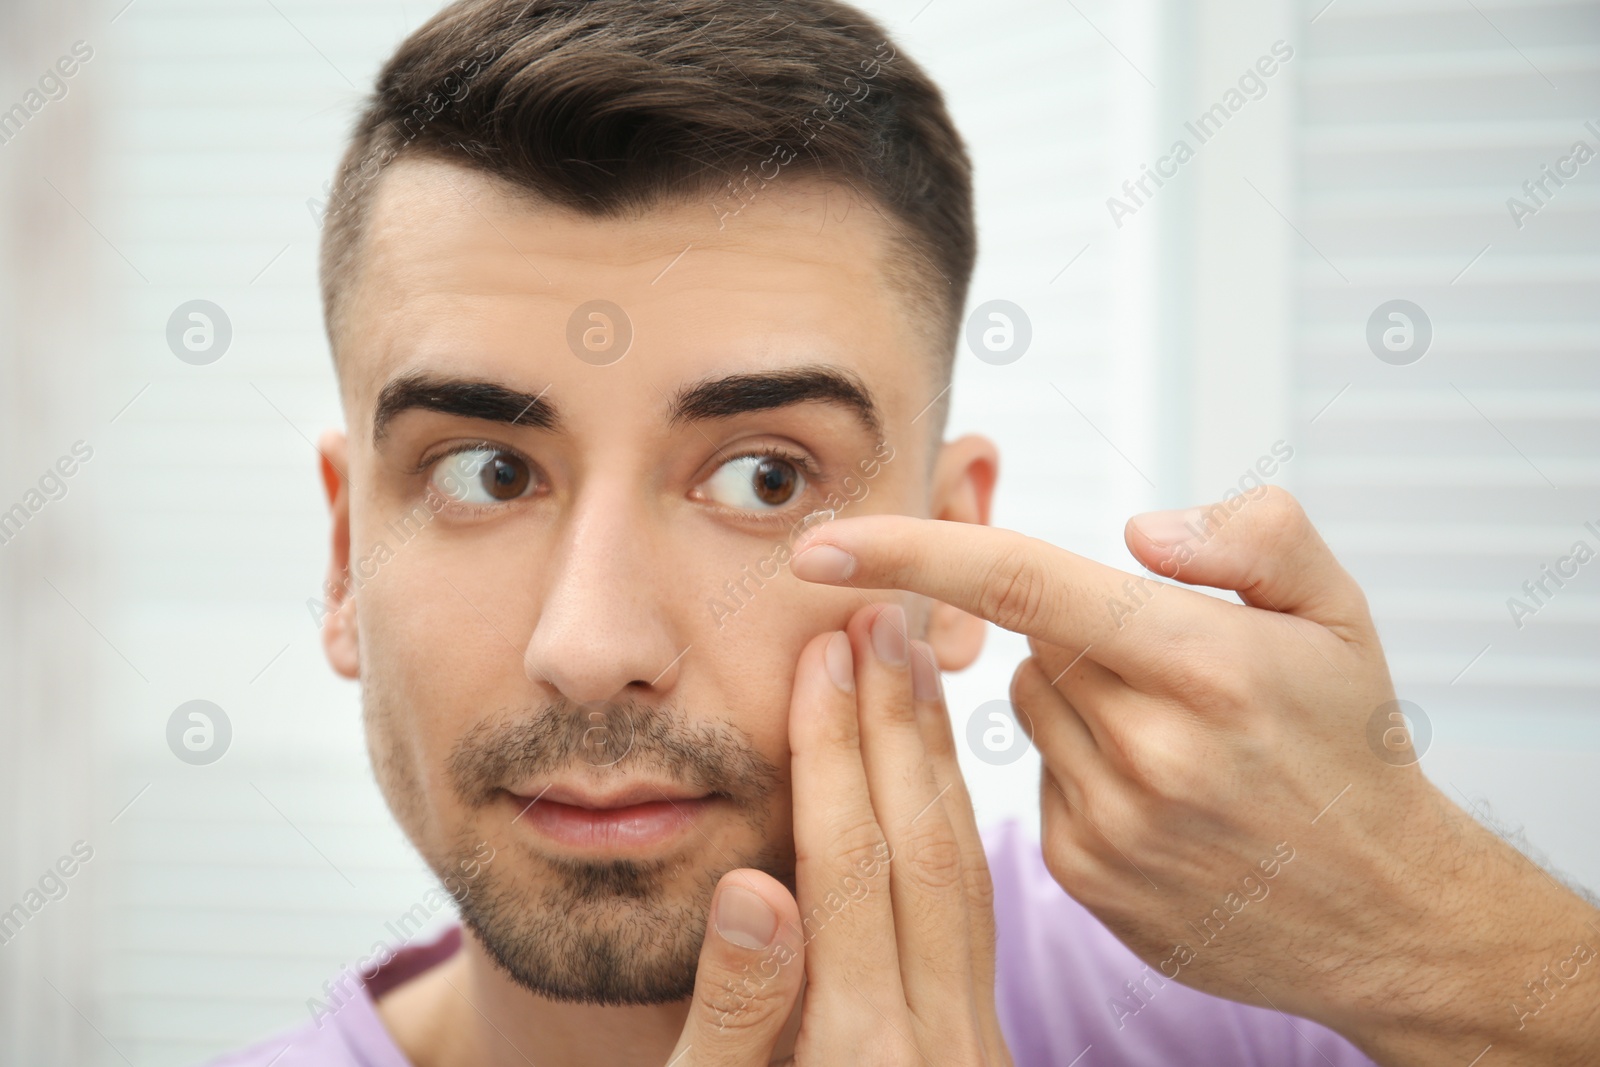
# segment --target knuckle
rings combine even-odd
[[[1235,758],[1239,765],[1254,771],[1269,768],[1281,760],[1288,730],[1280,720],[1273,716],[1261,716],[1254,719],[1235,735]]]
[[[1043,828],[1045,868],[1059,884],[1092,910],[1116,905],[1119,894],[1125,894],[1130,863],[1138,863],[1143,825],[1136,798],[1120,796],[1112,798],[1099,795],[1107,791],[1096,790],[1085,793],[1070,809],[1058,811],[1056,819],[1046,815]]]
[[[1051,645],[1046,645],[1034,653],[1033,657],[1038,670],[1037,687],[1041,690],[1052,689],[1064,678],[1082,678],[1088,674],[1092,661],[1086,659],[1082,648],[1072,649]]]
[[[1183,705],[1203,714],[1226,715],[1234,713],[1250,705],[1253,688],[1252,680],[1244,663],[1240,662],[1236,651],[1219,644],[1212,635],[1196,633],[1186,640],[1176,653],[1175,694]]]
[[[903,856],[897,855],[903,864],[902,869],[918,879],[926,888],[936,891],[952,889],[964,885],[963,856],[959,842],[932,818],[932,812],[922,818],[932,821],[932,825],[918,830],[908,842]]]
[[[1094,884],[1099,866],[1079,843],[1070,829],[1062,827],[1046,836],[1045,846],[1042,850],[1045,867],[1052,878],[1075,897],[1082,899],[1081,894]]]
[[[1265,493],[1252,502],[1253,517],[1260,530],[1269,536],[1285,536],[1301,533],[1309,527],[1309,521],[1301,504],[1290,492],[1277,485],[1268,485]]]
[[[880,874],[880,869],[891,856],[892,851],[881,829],[874,819],[843,824],[830,839],[838,843],[832,853],[832,865],[848,870],[870,880]]]
[[[826,707],[814,716],[806,728],[811,747],[830,752],[856,750],[860,746],[859,720],[853,704],[847,705],[842,702],[838,706]]]
[[[775,953],[770,953],[757,966],[743,965],[736,969],[714,969],[701,976],[695,991],[695,1009],[709,1032],[737,1038],[739,1034],[764,1028],[776,1014],[788,1005],[788,987],[778,979],[783,962]]]
[[[1236,664],[1227,662],[1220,657],[1212,657],[1203,661],[1201,675],[1204,682],[1197,688],[1199,694],[1206,702],[1208,711],[1214,714],[1234,717],[1251,706],[1252,698],[1252,688],[1243,670]]]
[[[1298,500],[1291,492],[1280,485],[1269,483],[1259,499],[1270,504],[1274,507],[1304,518],[1303,509]]]
[[[1076,786],[1072,788],[1073,797],[1069,804],[1078,841],[1090,853],[1108,847],[1107,842],[1117,840],[1126,814],[1128,787],[1119,781],[1115,787],[1087,788]]]
[[[982,583],[983,592],[980,601],[981,613],[1003,628],[1015,632],[1026,632],[1033,629],[1043,610],[1045,585],[1031,556],[1023,543],[1010,543],[989,566]]]
[[[1370,601],[1366,593],[1354,578],[1342,570],[1341,592],[1346,602],[1345,616],[1349,621],[1348,625],[1330,624],[1327,628],[1359,646],[1370,649],[1378,655],[1382,656],[1382,647],[1373,617]]]
[[[1119,857],[1114,862],[1082,842],[1074,840],[1045,853],[1046,870],[1059,885],[1086,908],[1099,915],[1105,915],[1126,904],[1127,889],[1126,876],[1132,873],[1127,862]]]
[[[898,692],[877,703],[875,709],[869,713],[869,731],[871,727],[871,718],[875,717],[882,725],[906,735],[914,734],[920,735],[919,716],[910,691]]]
[[[1175,800],[1189,796],[1196,781],[1203,780],[1202,769],[1209,765],[1201,737],[1196,734],[1179,709],[1159,709],[1142,718],[1121,722],[1110,734],[1119,770],[1147,796]]]
[[[1013,705],[1021,705],[1032,704],[1049,684],[1042,665],[1036,655],[1024,659],[1018,666],[1013,674],[1009,691],[1009,696]]]

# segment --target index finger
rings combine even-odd
[[[1092,650],[1091,657],[1124,675],[1149,673],[1153,655],[1175,637],[1196,626],[1194,598],[1210,600],[1201,594],[1109,567],[1019,532],[969,523],[884,514],[835,519],[806,531],[796,543],[790,569],[803,580],[873,589],[897,589],[924,595],[1016,632],[1071,649]]]

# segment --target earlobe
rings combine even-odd
[[[348,479],[348,443],[344,433],[328,429],[319,438],[320,471],[331,519],[331,550],[320,609],[322,642],[329,662],[335,671],[346,678],[355,679],[359,674],[359,652],[356,621],[356,605],[349,588],[350,522],[350,487]]]
[[[988,525],[994,489],[998,475],[998,450],[992,441],[980,435],[966,435],[942,445],[934,467],[929,517],[942,520]],[[931,603],[926,635],[942,670],[962,670],[977,658],[983,646],[987,625],[983,620],[944,603]]]

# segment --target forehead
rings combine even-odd
[[[596,218],[540,201],[482,172],[432,159],[400,159],[387,169],[376,190],[338,340],[341,377],[352,429],[369,414],[384,383],[406,373],[435,372],[495,378],[538,389],[593,371],[569,347],[569,323],[580,306],[603,299],[623,310],[634,338],[626,356],[614,367],[659,389],[691,378],[817,362],[842,363],[872,381],[887,410],[924,392],[933,375],[922,312],[894,282],[893,258],[904,254],[882,216],[849,188],[799,174],[782,176],[732,214],[739,201],[713,195],[671,202],[622,217]]]

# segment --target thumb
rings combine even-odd
[[[1365,597],[1356,581],[1342,568],[1293,495],[1274,485],[1252,495],[1239,495],[1205,507],[1140,514],[1129,520],[1124,539],[1133,555],[1154,573],[1188,583],[1235,591],[1251,606],[1300,616],[1335,630],[1370,631],[1370,615]]]
[[[805,972],[798,909],[790,892],[769,874],[751,869],[737,869],[724,874],[715,890],[700,955],[690,1013],[668,1064],[677,1067],[766,1067],[796,1003]]]

